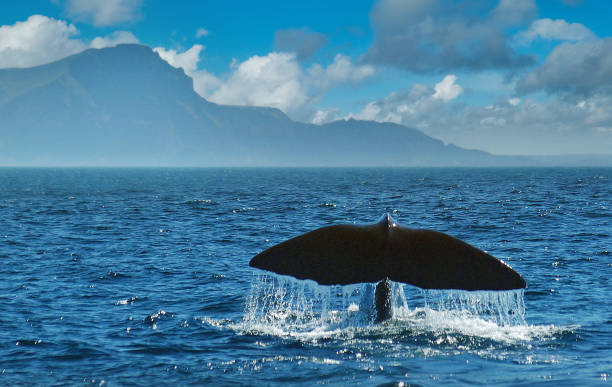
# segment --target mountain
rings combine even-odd
[[[465,149],[444,143],[421,132],[401,125],[351,120],[319,125],[294,122],[279,110],[271,108],[227,106],[211,103],[194,92],[192,81],[182,70],[171,67],[148,47],[137,45],[120,45],[112,48],[92,49],[56,62],[32,68],[0,70],[0,165],[155,166],[364,166],[397,166],[512,165],[530,163],[526,158],[492,155],[482,151]]]

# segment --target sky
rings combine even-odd
[[[612,154],[612,25],[609,21],[610,0],[483,0],[272,1],[60,0],[30,0],[21,2],[4,2],[0,8],[0,68],[31,67],[55,61],[90,48],[101,48],[123,43],[139,43],[150,47],[172,66],[182,68],[194,81],[194,90],[207,100],[222,104],[278,107],[294,120],[319,124],[341,119],[358,119],[397,123],[421,130],[431,136],[462,147],[512,155]]]

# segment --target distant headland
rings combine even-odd
[[[217,105],[206,100],[194,92],[192,81],[182,70],[170,66],[147,46],[126,44],[110,48],[88,50],[56,62],[32,68],[0,70],[0,166],[493,166],[612,165],[612,156],[546,156],[538,157],[494,155],[483,151],[466,149],[429,137],[421,131],[397,124],[352,120],[342,120],[322,125],[316,125],[292,121],[282,111],[272,108]]]

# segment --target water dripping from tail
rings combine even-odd
[[[473,291],[451,290],[423,290],[425,303],[425,307],[432,310],[467,318],[477,318],[503,326],[526,325],[525,314],[524,289],[515,289],[517,290],[499,291]]]
[[[372,291],[367,285],[333,286],[320,286],[312,281],[302,281],[288,277],[266,274],[258,274],[252,284],[250,293],[246,301],[243,321],[248,329],[265,333],[282,335],[291,335],[310,332],[321,332],[340,329],[350,326],[360,326],[368,323],[371,319],[371,302],[366,302],[362,299],[364,294],[368,295],[365,299],[372,299],[373,295]]]
[[[243,321],[244,330],[251,333],[284,336],[310,335],[315,336],[326,336],[348,328],[364,328],[385,326],[388,322],[377,323],[375,285],[367,283],[343,286],[321,286],[312,281],[297,280],[290,277],[264,273],[254,275],[250,293],[246,300]],[[486,326],[493,330],[505,327],[525,326],[524,290],[496,291],[424,290],[391,281],[391,306],[392,316],[390,322],[396,329],[403,324],[407,330],[428,331],[433,333],[450,329],[464,330],[461,327]],[[405,293],[410,292],[410,298]]]

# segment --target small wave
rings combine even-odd
[[[127,274],[124,274],[120,272],[112,270],[110,270],[105,274],[107,275],[101,276],[98,278],[101,280],[109,279],[111,280],[125,278],[130,278],[131,276]]]
[[[241,207],[243,208],[238,208],[232,209],[232,213],[239,213],[252,211],[256,211],[258,209],[251,207]]]
[[[143,322],[146,324],[150,325],[153,330],[157,330],[157,323],[165,319],[169,319],[174,317],[174,313],[169,313],[161,309],[151,314],[144,318]]]
[[[217,206],[219,203],[211,199],[196,199],[192,200],[188,200],[182,203],[197,210],[208,210],[212,208],[213,206]]]
[[[48,215],[68,215],[72,212],[66,209],[49,209],[45,211],[43,211],[43,214]]]
[[[132,297],[130,297],[126,299],[122,299],[115,302],[116,307],[117,306],[122,305],[132,304],[140,298],[136,296]]]
[[[218,204],[211,199],[195,199],[193,200],[189,200],[184,203],[186,204]]]
[[[35,346],[40,345],[44,342],[43,341],[42,339],[20,339],[15,342],[15,346]]]
[[[600,212],[591,211],[585,212],[584,215],[587,218],[608,218],[612,217],[612,215],[609,211],[605,210],[604,210]]]
[[[319,207],[324,208],[336,208],[337,206],[337,205],[333,203],[325,202],[320,204]]]

